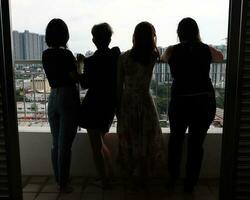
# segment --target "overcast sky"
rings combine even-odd
[[[89,50],[95,51],[95,46],[92,44],[91,29],[94,24],[103,22],[107,22],[112,26],[114,33],[110,46],[119,46],[123,51],[132,47],[132,36],[135,25],[142,21],[150,21],[155,27],[158,40],[157,45],[165,47],[177,43],[176,29],[179,21],[185,17],[191,17],[195,19],[199,26],[202,39],[204,43],[217,45],[226,43],[225,39],[227,36],[229,0],[209,0],[205,1],[201,0],[11,0],[12,24],[12,29],[20,31],[28,30],[35,33],[44,34],[47,23],[53,18],[60,18],[64,20],[68,26],[70,34],[69,47],[74,53],[79,52],[84,53]]]

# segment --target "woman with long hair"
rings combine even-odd
[[[205,44],[201,41],[198,26],[195,20],[191,18],[184,18],[179,23],[177,32],[180,42],[181,43],[168,47],[161,57],[161,60],[169,63],[171,73],[173,80],[171,90],[171,100],[169,106],[170,135],[168,151],[168,169],[170,177],[170,180],[169,184],[173,187],[179,174],[183,143],[185,136],[186,130],[188,127],[188,139],[186,170],[186,176],[184,184],[184,191],[191,193],[197,183],[199,176],[202,162],[203,152],[203,143],[208,129],[214,118],[216,109],[215,92],[209,76],[210,66],[212,61],[218,62],[223,60],[223,56],[221,52],[212,47]]]
[[[156,46],[156,34],[154,26],[148,22],[140,22],[135,28],[133,36],[133,48],[120,55],[118,62],[118,109],[117,113],[118,121],[118,127],[117,132],[119,136],[119,151],[118,160],[121,165],[130,179],[133,187],[142,186],[145,182],[147,177],[154,174],[159,161],[162,157],[162,135],[158,116],[154,102],[149,92],[153,69],[156,62],[159,57],[158,50]]]

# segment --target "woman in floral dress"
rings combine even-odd
[[[117,132],[119,135],[119,150],[118,161],[134,184],[135,182],[138,187],[138,184],[145,183],[145,179],[149,176],[155,175],[163,161],[163,155],[162,134],[156,109],[154,102],[150,93],[150,85],[153,69],[159,55],[156,45],[156,34],[153,25],[147,22],[141,22],[136,27],[133,36],[133,48],[120,55],[118,62],[118,89],[117,93],[118,97],[118,110],[117,115],[118,121]]]

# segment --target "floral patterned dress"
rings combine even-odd
[[[150,84],[154,65],[156,60],[152,60],[151,64],[143,65],[134,61],[129,55],[130,50],[119,56],[118,66],[122,83],[121,101],[120,102],[118,117],[117,133],[119,134],[119,146],[118,161],[122,167],[126,170],[128,174],[138,176],[142,175],[143,171],[150,176],[157,174],[156,172],[159,172],[159,167],[162,167],[165,159],[163,145],[161,128],[160,128],[158,116],[154,102],[150,93]]]

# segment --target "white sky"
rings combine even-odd
[[[183,17],[191,17],[195,19],[199,25],[201,37],[204,43],[217,45],[227,43],[223,39],[227,37],[228,18],[229,0],[138,0],[11,0],[12,24],[12,29],[22,32],[28,30],[35,33],[44,34],[47,23],[53,18],[60,18],[64,20],[68,26],[70,34],[70,39],[68,45],[73,52],[79,52],[84,53],[89,50],[95,51],[95,47],[92,42],[91,29],[94,24],[103,22],[107,22],[112,26],[114,33],[110,47],[115,46],[119,46],[123,51],[132,47],[132,36],[135,25],[142,21],[150,21],[155,27],[158,40],[157,45],[165,47],[169,45],[177,43],[177,38],[176,31],[178,23]]]

